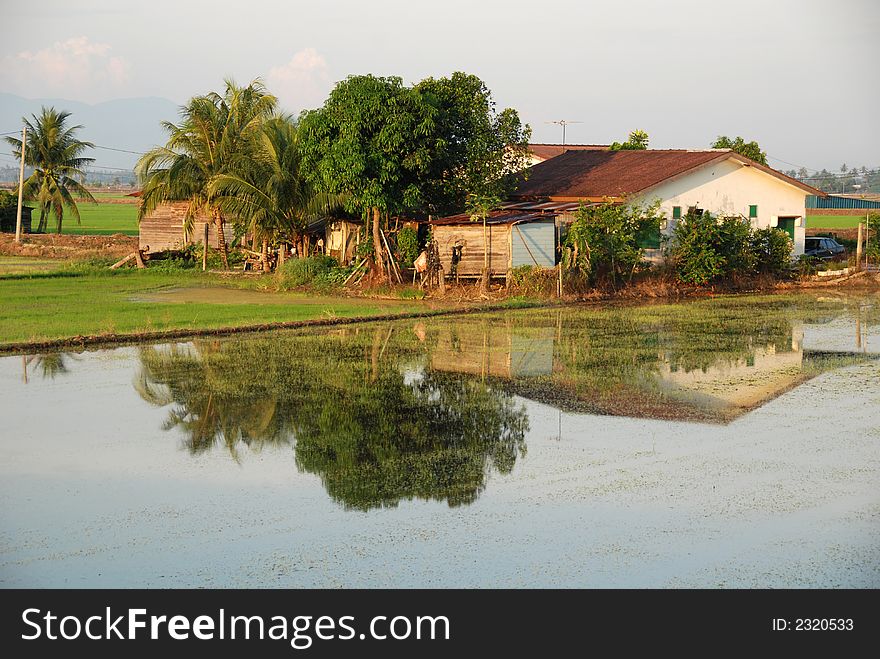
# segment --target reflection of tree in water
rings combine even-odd
[[[73,356],[62,352],[31,355],[24,357],[25,382],[29,371],[32,374],[36,373],[40,374],[43,379],[55,379],[56,376],[69,374],[69,359]]]
[[[236,448],[241,442],[256,450],[265,445],[295,445],[297,465],[301,470],[319,475],[331,496],[347,507],[361,509],[395,505],[402,499],[417,498],[447,501],[451,506],[475,502],[491,472],[508,473],[525,450],[526,414],[508,395],[466,377],[432,372],[406,376],[399,364],[425,349],[404,333],[378,326],[338,335],[283,335],[267,339],[196,342],[191,346],[141,349],[141,371],[135,385],[143,398],[153,404],[173,406],[164,427],[182,430],[187,448],[194,454],[222,444],[237,458]]]

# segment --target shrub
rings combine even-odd
[[[571,248],[571,267],[585,275],[593,282],[606,276],[614,286],[621,279],[631,280],[634,273],[643,263],[643,253],[639,242],[640,238],[658,231],[662,215],[659,211],[659,201],[649,206],[606,204],[580,207],[570,228],[566,240],[566,246]]]
[[[777,228],[767,228],[753,231],[750,247],[755,259],[756,271],[760,273],[779,275],[787,271],[791,265],[792,241],[786,232]]]
[[[397,233],[397,245],[402,265],[405,267],[412,267],[414,261],[418,256],[420,251],[417,232],[413,229],[408,227],[404,227]]]
[[[727,261],[721,250],[721,234],[718,222],[707,212],[699,213],[690,210],[676,225],[674,231],[674,240],[670,253],[679,280],[685,283],[704,285],[720,277],[727,272]]]
[[[336,259],[328,256],[317,255],[306,258],[296,258],[286,261],[276,272],[279,289],[288,289],[316,283],[320,286],[326,286],[332,283],[334,277],[330,274],[339,269]]]
[[[554,269],[550,269],[533,266],[524,265],[512,269],[510,273],[510,285],[512,289],[522,294],[529,295],[549,295],[556,291],[558,272]]]
[[[676,224],[673,242],[669,254],[679,281],[697,285],[705,285],[728,277],[749,276],[761,273],[778,275],[788,270],[791,263],[792,242],[784,231],[774,228],[752,230],[748,219],[737,216],[716,217],[707,212],[697,213],[692,209]],[[809,268],[804,262],[799,268]]]

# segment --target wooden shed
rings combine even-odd
[[[180,249],[191,243],[201,243],[204,232],[204,224],[208,222],[209,228],[208,240],[210,248],[220,248],[215,226],[210,217],[200,215],[195,217],[193,223],[193,232],[191,236],[184,236],[184,222],[188,201],[161,203],[152,213],[142,219],[139,225],[139,249],[151,252],[156,252],[175,249]],[[224,223],[224,232],[226,243],[230,244],[234,236],[233,227],[228,223]]]
[[[0,208],[0,232],[4,232],[15,233],[17,222],[17,205]],[[23,204],[22,209],[21,229],[23,233],[27,234],[31,233],[32,214],[33,208]]]
[[[487,225],[490,277],[506,276],[508,271],[519,266],[555,267],[557,260],[557,217],[555,213],[538,213],[513,210],[494,210],[487,219]],[[482,221],[472,221],[468,213],[432,220],[430,224],[444,271],[448,275],[464,277],[477,277],[481,275],[484,263],[484,231]],[[453,263],[454,252],[459,252],[457,263]]]

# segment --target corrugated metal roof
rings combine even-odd
[[[507,210],[538,211],[555,212],[562,213],[575,211],[580,207],[580,202],[559,202],[547,201],[539,202],[530,201],[526,202],[515,202],[502,204],[501,208]]]
[[[863,196],[843,195],[836,195],[832,194],[825,197],[819,197],[812,195],[808,196],[806,202],[806,207],[813,209],[880,209],[880,195],[872,195],[876,198],[872,199],[867,193]]]
[[[531,222],[543,220],[554,220],[557,213],[542,213],[526,212],[508,209],[492,210],[486,220],[487,224],[509,224],[521,222]],[[479,223],[479,220],[475,221],[472,220],[470,214],[463,213],[461,214],[430,220],[429,224],[440,226],[446,225],[471,224]]]

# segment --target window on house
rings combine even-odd
[[[753,219],[758,217],[758,206],[756,205],[750,205],[749,208],[749,219]]]
[[[692,206],[688,208],[688,214],[690,214],[694,216],[695,217],[701,217],[703,213],[703,209],[700,208],[696,206]]]
[[[681,217],[681,207],[679,206],[673,206],[672,211],[672,218],[675,219],[680,219]]]

